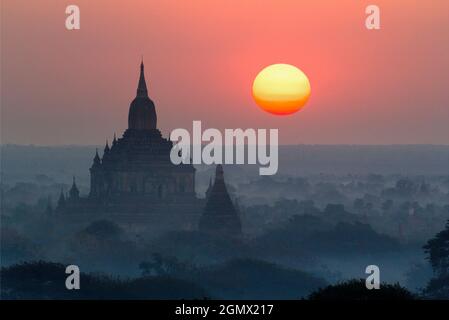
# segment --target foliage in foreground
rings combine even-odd
[[[364,279],[355,280],[355,279],[334,285],[330,285],[316,291],[309,296],[309,300],[384,300],[413,300],[417,298],[411,292],[397,284],[381,284],[380,289],[367,290]]]
[[[68,290],[65,286],[66,274],[64,265],[51,262],[38,261],[18,264],[1,269],[1,299],[8,299],[182,299],[201,299],[207,296],[206,292],[195,284],[185,281],[164,276],[146,277],[127,279],[113,278],[109,276],[94,274],[80,274],[80,290]]]

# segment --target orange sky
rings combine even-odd
[[[280,143],[361,144],[431,143],[449,144],[449,4],[447,0],[422,1],[406,0],[331,0],[302,1],[298,0],[215,0],[113,1],[93,0],[48,1],[3,0],[1,15],[1,54],[2,143],[39,144],[99,144],[126,129],[129,104],[135,95],[141,53],[145,58],[146,74],[149,92],[156,105],[159,120],[158,125],[166,136],[174,128],[191,128],[193,120],[203,120],[203,127],[228,128],[279,128]],[[262,68],[272,63],[290,63],[307,73],[312,87],[312,95],[304,110],[290,116],[274,116],[263,111],[252,102],[251,89],[253,79]],[[365,8],[369,4],[380,5],[382,30],[370,31],[364,28]],[[70,4],[79,5],[81,12],[81,31],[65,30],[65,7]]]

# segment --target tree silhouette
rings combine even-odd
[[[93,222],[81,232],[84,234],[94,236],[100,239],[108,239],[119,238],[123,234],[123,230],[115,223],[107,220],[98,220]]]
[[[410,292],[398,284],[381,284],[380,289],[374,289],[370,290],[366,288],[365,279],[354,279],[339,284],[327,286],[316,291],[309,296],[309,300],[412,300],[417,298]]]
[[[144,261],[139,264],[139,268],[142,272],[142,276],[183,276],[187,274],[195,272],[195,267],[185,262],[179,261],[176,257],[172,257],[164,256],[158,253],[153,253],[150,261]]]
[[[80,290],[66,290],[65,281],[67,276],[64,264],[42,261],[23,263],[0,269],[0,274],[2,281],[0,294],[2,298],[7,300],[26,299],[201,299],[208,296],[205,290],[191,282],[164,276],[150,277],[142,277],[131,279],[123,279],[104,275],[85,273],[81,272],[80,279],[81,286]]]
[[[433,269],[435,276],[424,290],[424,293],[427,297],[437,299],[449,299],[449,222],[448,220],[444,230],[436,234],[434,238],[430,239],[424,247],[423,247],[428,256],[427,257]]]
[[[429,260],[436,275],[440,277],[449,276],[449,221],[448,221],[444,230],[436,234],[434,238],[429,240],[423,248],[428,255],[427,259]]]

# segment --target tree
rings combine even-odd
[[[86,228],[82,232],[83,234],[94,236],[100,239],[117,239],[123,234],[123,230],[115,223],[107,220],[98,220],[93,222]]]
[[[334,285],[330,285],[324,288],[322,288],[314,292],[309,296],[309,300],[413,300],[417,298],[414,295],[406,289],[397,284],[381,284],[380,289],[367,290],[364,279],[355,279]]]
[[[34,261],[0,268],[0,275],[2,282],[0,289],[0,295],[4,300],[37,299],[106,299],[200,299],[208,296],[207,292],[199,286],[191,282],[168,277],[142,277],[130,279],[123,279],[106,275],[86,273],[81,272],[81,290],[67,290],[65,283],[67,275],[65,271],[67,264],[63,264],[43,261]]]
[[[436,234],[434,238],[429,240],[425,246],[423,247],[428,256],[427,257],[433,269],[435,277],[431,279],[424,291],[425,295],[430,298],[441,299],[449,299],[449,221],[448,221],[444,230]]]
[[[150,261],[145,261],[139,264],[139,268],[142,272],[142,276],[176,276],[185,275],[191,273],[195,271],[195,267],[185,262],[181,262],[175,257],[170,257],[164,256],[158,253],[153,253]]]
[[[437,277],[442,277],[449,276],[449,221],[448,221],[444,230],[438,233],[434,238],[429,240],[423,248],[428,255],[427,259],[429,260],[434,271]]]
[[[416,191],[416,187],[414,183],[409,179],[404,178],[406,179],[401,179],[396,182],[396,189],[400,196],[410,196]]]

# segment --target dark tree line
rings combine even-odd
[[[424,294],[430,298],[439,299],[449,299],[449,222],[448,220],[444,230],[436,234],[434,238],[430,239],[424,247],[424,249],[428,256],[427,257],[434,271],[434,278],[431,279],[427,287],[424,291]]]

